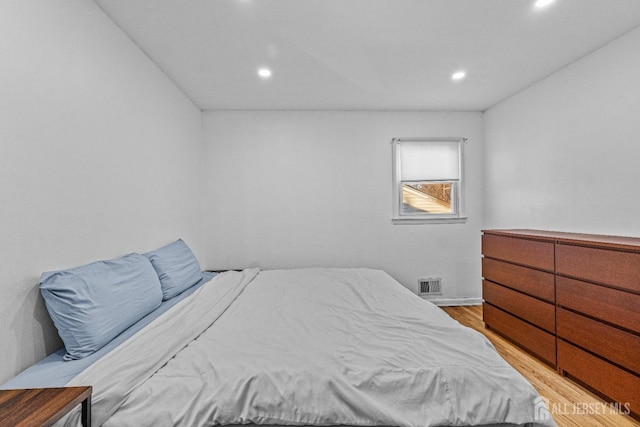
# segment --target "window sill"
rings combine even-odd
[[[394,225],[410,225],[427,224],[449,224],[466,223],[468,217],[448,217],[444,218],[395,218],[391,220]]]

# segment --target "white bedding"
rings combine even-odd
[[[93,384],[93,423],[108,426],[193,426],[223,424],[238,424],[392,426],[481,425],[501,423],[555,425],[552,420],[535,420],[538,395],[530,384],[502,359],[484,336],[457,323],[437,307],[415,296],[382,271],[365,269],[301,269],[291,270],[228,272],[219,276],[74,379],[69,385]],[[77,412],[66,419],[66,425],[79,425]]]

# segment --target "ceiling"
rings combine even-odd
[[[201,109],[318,110],[433,110],[482,111],[593,51],[640,25],[640,0],[558,0],[545,9],[535,9],[533,0],[133,0],[94,0],[113,20]],[[272,70],[272,78],[260,79],[256,72],[264,65]],[[468,76],[462,81],[452,81],[451,74],[464,69]]]

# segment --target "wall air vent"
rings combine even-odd
[[[418,280],[419,284],[420,294],[423,295],[442,295],[441,282],[441,278],[423,278]]]

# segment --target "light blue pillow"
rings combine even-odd
[[[42,273],[40,284],[40,289],[50,315],[66,348],[65,360],[79,359],[88,356],[105,345],[127,328],[158,307],[162,301],[161,285],[154,269],[147,258],[139,254],[130,254],[120,258],[95,262],[68,270]]]
[[[172,243],[163,247],[144,254],[150,261],[158,275],[162,287],[163,299],[167,300],[179,294],[199,281],[202,277],[201,267],[196,257],[184,241],[180,239]]]

